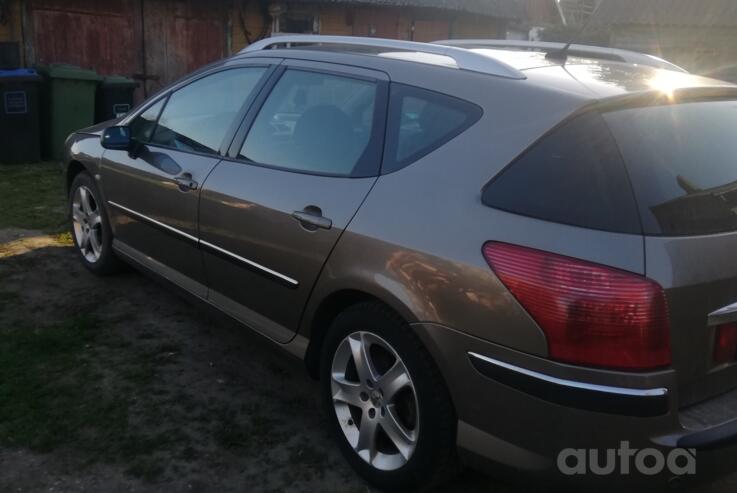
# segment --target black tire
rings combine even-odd
[[[71,234],[75,249],[84,266],[90,271],[97,275],[103,276],[118,273],[124,265],[115,254],[112,247],[113,235],[105,205],[101,197],[99,190],[90,174],[86,172],[80,172],[74,179],[70,188],[68,200],[68,210]],[[98,258],[92,259],[83,252],[75,228],[75,223],[73,219],[75,194],[82,187],[91,193],[95,209],[99,213],[100,221],[99,225],[100,251]]]
[[[321,396],[331,432],[348,462],[365,480],[384,491],[426,491],[440,486],[458,472],[456,443],[456,416],[447,387],[430,355],[407,323],[391,309],[379,302],[366,302],[352,306],[338,315],[330,326],[322,348],[320,374]],[[342,429],[333,403],[331,383],[333,359],[342,341],[354,332],[366,332],[378,336],[390,345],[403,362],[410,375],[416,395],[418,433],[414,451],[405,464],[395,470],[381,470],[368,463],[353,449]]]

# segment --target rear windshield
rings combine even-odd
[[[709,101],[629,109],[610,112],[603,115],[617,142],[628,170],[639,208],[645,234],[654,235],[689,235],[706,234],[737,230],[737,101]]]
[[[618,148],[600,113],[587,113],[565,123],[542,138],[491,181],[483,190],[482,201],[488,206],[514,213],[544,220],[599,230],[637,234],[642,232],[634,197]]]

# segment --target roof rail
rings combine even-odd
[[[686,70],[668,61],[655,56],[621,49],[577,44],[571,44],[567,52],[570,56],[617,61],[648,66],[656,68],[686,72]],[[464,40],[445,40],[433,41],[434,44],[470,49],[476,48],[507,49],[530,51],[540,51],[548,53],[561,50],[565,47],[566,43],[529,41],[477,39],[466,39]]]
[[[243,54],[280,46],[307,45],[355,47],[373,48],[434,55],[451,59],[458,69],[470,71],[512,79],[525,79],[526,77],[522,72],[503,62],[494,58],[457,47],[426,43],[378,38],[343,36],[311,35],[283,35],[263,39],[253,43],[238,53]],[[431,57],[419,57],[412,61],[431,63]],[[408,57],[396,56],[393,58],[409,59]]]

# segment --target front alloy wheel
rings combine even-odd
[[[366,462],[379,470],[388,471],[397,469],[405,465],[415,451],[419,429],[419,413],[414,385],[405,364],[390,344],[380,337],[369,332],[359,331],[346,336],[339,345],[333,359],[331,377],[332,398],[336,415],[346,439],[357,454]]]
[[[99,260],[102,253],[102,218],[100,209],[91,190],[86,185],[80,185],[74,191],[72,202],[72,219],[74,236],[76,244],[82,255],[89,263],[94,264]]]
[[[113,235],[107,217],[106,210],[97,186],[92,177],[86,172],[80,172],[74,178],[70,187],[68,209],[71,222],[71,233],[74,239],[76,249],[85,267],[94,273],[100,275],[114,274],[120,270],[121,264],[112,250]]]

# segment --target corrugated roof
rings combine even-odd
[[[513,20],[526,20],[525,4],[518,0],[296,0],[290,0],[290,3],[304,2],[309,3],[328,3],[359,4],[382,6],[405,7],[420,7],[465,12]]]
[[[732,26],[737,26],[737,0],[604,0],[595,16],[597,22],[608,24],[633,24],[667,26],[699,26],[703,27]]]

